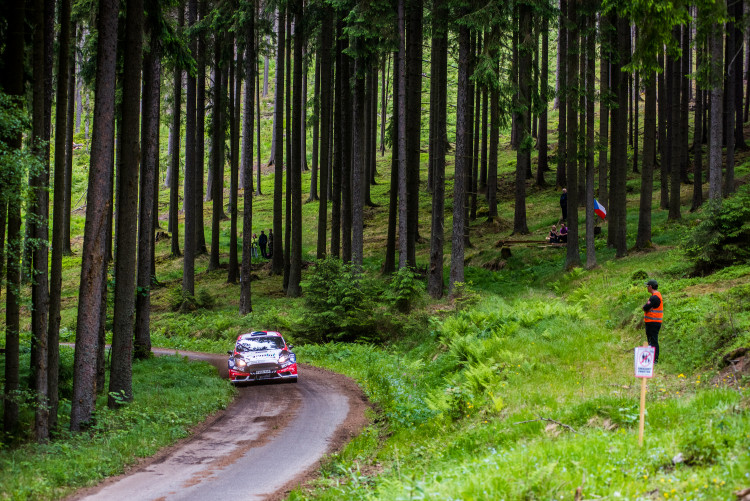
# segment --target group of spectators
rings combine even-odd
[[[270,228],[267,236],[262,229],[259,237],[257,233],[253,233],[251,243],[251,256],[254,258],[260,257],[258,251],[260,248],[260,256],[267,259],[272,257],[273,253],[273,230]]]
[[[567,243],[568,229],[567,225],[564,223],[562,223],[558,232],[556,224],[552,226],[547,239],[551,243]]]

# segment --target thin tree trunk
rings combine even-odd
[[[668,175],[670,154],[669,149],[668,131],[667,127],[669,111],[667,92],[667,84],[664,70],[658,73],[657,82],[658,114],[658,125],[660,168],[660,208],[664,209],[668,208],[669,202],[669,180]],[[663,51],[660,51],[658,58],[658,63],[661,68],[664,68],[665,64]]]
[[[254,105],[253,100],[257,82],[257,91],[260,92],[260,81],[256,78],[257,58],[255,43],[256,39],[254,18],[256,13],[254,7],[251,3],[246,12],[244,31],[245,39],[245,62],[244,71],[246,81],[244,99],[244,107],[242,119],[243,139],[242,169],[245,173],[243,181],[243,192],[244,198],[243,219],[242,263],[241,270],[239,312],[241,316],[253,312],[252,303],[251,285],[252,275],[252,235],[253,213],[252,209],[253,197],[253,137],[254,125],[253,121]]]
[[[557,90],[557,96],[556,100],[559,112],[558,114],[557,147],[557,161],[556,184],[558,188],[566,187],[567,183],[566,168],[567,142],[567,91],[565,88],[567,80],[567,54],[568,50],[567,45],[568,32],[566,19],[569,0],[560,0],[560,11],[558,41]]]
[[[567,199],[568,223],[567,250],[565,268],[570,269],[581,266],[579,251],[579,222],[578,218],[579,198],[578,173],[577,163],[578,157],[578,118],[577,114],[579,89],[579,37],[577,4],[575,0],[568,2],[567,16],[568,30],[566,81],[567,100],[566,131],[568,138],[566,146],[567,172],[567,185],[568,195]]]
[[[313,109],[312,155],[311,166],[311,172],[310,193],[307,201],[309,202],[318,200],[317,186],[318,180],[318,170],[319,166],[318,161],[320,133],[320,102],[321,98],[320,79],[321,75],[320,68],[320,49],[316,53],[315,67],[314,86]],[[302,141],[306,140],[303,136]]]
[[[416,243],[419,236],[418,224],[419,220],[419,178],[420,162],[422,67],[423,0],[407,0],[406,21],[405,57],[406,73],[406,97],[405,101],[406,113],[405,122],[406,147],[405,154],[406,164],[407,200],[407,232],[406,236],[407,264],[412,267],[416,266]]]
[[[432,52],[435,58],[434,71],[431,76],[431,86],[435,85],[433,94],[435,101],[433,111],[435,115],[435,123],[434,137],[436,138],[433,159],[435,165],[431,167],[433,174],[433,184],[431,226],[430,257],[427,290],[431,297],[438,299],[443,296],[444,225],[445,187],[445,143],[442,139],[446,133],[447,105],[447,34],[442,24],[445,19],[446,14],[443,0],[434,0],[433,5],[433,47],[438,47]]]
[[[612,65],[612,89],[618,101],[618,108],[613,111],[612,122],[612,138],[611,173],[612,185],[610,196],[610,231],[613,235],[612,242],[616,249],[616,257],[624,257],[627,253],[627,214],[626,209],[627,139],[627,76],[621,71],[622,67],[628,64],[630,59],[630,31],[629,22],[625,19],[617,17],[615,22],[616,26],[617,49],[620,55],[618,62]]]
[[[723,93],[722,84],[723,66],[722,62],[723,52],[723,45],[722,26],[718,24],[713,26],[709,35],[709,39],[711,94],[710,105],[709,164],[709,200],[716,204],[720,204],[722,195],[722,143]],[[725,4],[725,0],[718,3]]]
[[[285,106],[285,127],[284,131],[285,143],[285,161],[284,165],[286,173],[285,184],[285,209],[284,218],[285,222],[284,233],[284,254],[283,289],[286,293],[288,287],[291,263],[292,204],[292,175],[291,170],[296,163],[292,153],[292,137],[293,129],[291,109],[293,98],[299,99],[298,93],[293,95],[292,88],[292,74],[294,70],[292,66],[292,38],[294,34],[292,20],[294,16],[294,10],[290,4],[287,11],[286,22],[286,31],[288,35],[286,39],[286,62],[285,87],[286,91]]]
[[[398,79],[397,83],[398,87],[398,130],[403,132],[398,135],[398,157],[399,161],[398,174],[398,196],[399,201],[398,210],[399,260],[399,269],[408,266],[408,183],[407,166],[406,95],[407,91],[406,64],[405,6],[405,0],[398,0]],[[463,223],[458,232],[463,236]],[[459,210],[463,213],[463,202]],[[454,205],[458,201],[454,200]]]
[[[195,241],[197,254],[207,254],[207,249],[205,237],[204,208],[203,198],[204,188],[205,153],[205,123],[206,101],[206,49],[207,43],[205,34],[201,33],[198,37],[197,44],[197,61],[198,65],[196,95],[196,121],[195,170],[195,193],[194,197],[195,209]],[[204,20],[206,16],[207,0],[199,0],[199,11],[200,19]],[[156,173],[158,178],[158,164],[156,165]],[[159,193],[154,193],[157,198]]]
[[[464,209],[466,196],[465,189],[465,164],[467,160],[467,122],[469,69],[468,64],[470,44],[469,28],[464,25],[460,25],[458,33],[458,78],[456,120],[456,141],[453,210],[453,218],[451,264],[449,282],[449,289],[452,295],[456,290],[456,284],[464,282],[464,237],[463,233],[465,213]]]
[[[124,74],[122,89],[122,122],[120,142],[121,146],[117,169],[117,187],[119,194],[119,203],[117,213],[116,244],[114,311],[108,405],[114,408],[133,398],[132,377],[133,335],[135,293],[138,198],[139,134],[143,25],[143,0],[129,0],[126,6],[124,67],[129,69]],[[173,173],[173,183],[180,177],[176,168]],[[178,227],[175,221],[174,236]]]
[[[167,181],[170,188],[169,211],[169,218],[168,231],[171,232],[171,257],[177,257],[181,255],[179,244],[179,216],[178,211],[180,160],[180,125],[181,105],[182,83],[182,68],[176,65],[174,69],[174,101],[172,113],[171,150],[170,169],[167,175]],[[178,24],[181,28],[184,24],[184,9],[178,7],[179,12],[178,17]],[[217,171],[217,166],[214,162],[214,171]]]
[[[138,229],[137,286],[135,320],[134,355],[135,359],[145,359],[151,355],[150,322],[150,291],[152,284],[152,264],[154,240],[153,219],[154,178],[159,160],[159,128],[161,65],[161,41],[158,21],[159,21],[160,0],[149,0],[147,4],[147,23],[150,36],[150,46],[144,57],[143,76],[143,107],[142,114],[140,196]]]
[[[598,148],[599,152],[598,167],[599,180],[598,189],[598,200],[606,207],[608,204],[608,191],[607,187],[608,177],[609,122],[610,118],[610,67],[611,51],[604,46],[609,46],[611,38],[611,27],[608,16],[601,14],[599,25],[600,38],[602,39],[602,46],[600,62],[600,88],[599,123],[600,127],[599,134],[599,143]]]
[[[197,78],[187,71],[186,76],[186,92],[185,149],[184,192],[183,208],[184,216],[184,250],[182,288],[183,294],[195,296],[195,257],[197,249],[196,239],[197,227],[196,207],[200,192],[196,191],[197,165],[196,157],[197,147],[197,141],[204,138],[197,135]],[[187,0],[188,9],[187,20],[188,30],[197,22],[197,0]],[[189,46],[191,53],[197,53],[197,47],[195,37],[191,37]]]
[[[303,101],[301,97],[303,93],[303,50],[304,36],[302,27],[304,14],[303,0],[293,0],[294,18],[295,23],[294,44],[292,132],[292,153],[290,167],[287,171],[287,175],[291,180],[291,190],[288,196],[291,200],[291,225],[292,235],[290,249],[290,262],[289,281],[286,291],[288,297],[299,297],[302,291],[300,285],[301,278],[302,240],[302,204],[301,175],[303,168],[305,152],[302,148],[304,125]]]
[[[73,143],[74,142],[75,98],[76,80],[75,73],[75,56],[77,51],[73,45],[73,50],[69,50],[69,70],[67,96],[67,119],[66,126],[64,188],[65,194],[65,202],[63,210],[62,251],[62,255],[67,256],[72,255],[70,232],[71,222],[71,215],[72,169]],[[71,32],[72,40],[76,40],[76,26],[74,22],[71,27]],[[2,265],[0,262],[0,269]]]
[[[643,163],[641,181],[640,202],[638,228],[635,247],[641,249],[650,247],[652,234],[651,225],[652,200],[653,196],[653,175],[656,144],[655,145],[656,125],[656,87],[655,74],[644,74],[645,92],[644,125],[644,140]]]
[[[331,255],[339,259],[341,243],[340,239],[341,219],[341,176],[343,152],[342,96],[344,83],[343,74],[343,43],[341,39],[342,21],[338,20],[336,30],[335,100],[333,127],[335,137],[333,157],[331,168],[331,199],[332,203],[331,216]]]
[[[533,43],[531,7],[525,4],[519,4],[519,29],[518,64],[519,90],[517,95],[519,112],[516,113],[519,144],[518,143],[515,183],[514,223],[513,234],[529,234],[526,218],[526,189],[525,185],[527,171],[530,167],[532,143],[530,118],[531,106],[531,93],[532,77],[531,72]]]
[[[67,145],[68,101],[73,96],[68,94],[70,79],[70,74],[71,7],[70,0],[61,0],[59,4],[60,12],[59,22],[60,26],[58,57],[55,140],[53,221],[51,249],[51,264],[49,288],[49,319],[47,329],[48,343],[47,366],[49,370],[47,392],[49,399],[48,430],[55,430],[57,426],[59,357],[59,333],[61,317],[60,311],[61,301],[63,241],[65,205],[70,203],[66,196],[65,178]]]
[[[670,194],[669,213],[668,218],[671,220],[678,220],[681,218],[680,209],[680,176],[681,144],[680,113],[681,115],[680,98],[681,86],[682,80],[680,75],[681,71],[681,58],[668,57],[668,61],[671,61],[672,84],[670,89],[671,101],[670,128],[671,151],[670,174]],[[679,43],[680,35],[680,27],[678,26],[672,29],[672,35]]]
[[[331,127],[331,109],[333,102],[333,95],[331,87],[331,73],[332,17],[331,9],[325,9],[323,13],[320,44],[320,64],[319,69],[320,75],[318,96],[320,100],[319,107],[320,113],[319,117],[320,137],[320,190],[318,212],[317,243],[317,250],[316,255],[318,259],[326,258],[327,216],[328,192],[327,187],[329,182],[328,175],[328,166],[331,154],[329,146]]]
[[[704,99],[703,95],[704,91],[698,86],[696,86],[696,95],[695,122],[693,142],[694,166],[694,179],[692,204],[691,211],[697,210],[703,203],[703,191],[702,187],[703,183],[703,151],[701,132],[703,128]],[[703,63],[704,41],[699,41],[696,50],[696,63],[699,68]]]
[[[52,62],[52,38],[54,19],[54,7],[51,3],[39,0],[34,4],[33,73],[32,137],[34,141],[34,154],[38,157],[41,169],[29,176],[32,195],[27,214],[28,235],[35,243],[28,246],[30,254],[32,287],[31,298],[32,305],[31,318],[31,375],[32,389],[36,391],[35,402],[34,437],[39,442],[46,441],[49,437],[48,350],[49,279],[48,270],[48,260],[49,166],[49,143],[51,132]]]
[[[228,88],[230,99],[229,105],[230,115],[230,193],[229,201],[230,223],[230,241],[228,274],[227,283],[236,283],[239,278],[239,260],[237,248],[238,244],[237,226],[238,214],[239,162],[239,106],[242,86],[241,82],[240,69],[242,62],[241,49],[237,46],[237,60],[230,63],[230,76]]]
[[[584,203],[586,214],[586,269],[593,269],[597,264],[594,238],[595,234],[594,229],[595,225],[594,200],[595,160],[595,103],[596,90],[595,53],[596,49],[595,30],[595,15],[591,12],[588,16],[588,32],[586,40],[586,75],[586,155],[585,190],[585,199]]]
[[[383,274],[389,274],[395,271],[396,260],[395,258],[396,250],[396,231],[398,211],[400,207],[398,203],[398,199],[400,186],[399,180],[400,168],[400,160],[399,145],[400,141],[398,113],[400,109],[399,93],[400,71],[399,54],[397,50],[393,55],[393,104],[391,120],[391,168],[388,217],[388,224],[386,241],[385,258],[383,268]]]
[[[549,21],[545,15],[542,20],[542,44],[541,61],[540,92],[541,110],[539,116],[538,147],[538,167],[536,185],[542,187],[546,186],[546,181],[544,177],[544,172],[549,170],[548,161],[548,115],[549,97],[548,93],[549,67],[549,35],[548,31]]]
[[[276,50],[276,87],[274,91],[274,133],[277,139],[271,146],[276,162],[274,162],[273,209],[273,227],[275,235],[273,242],[273,252],[271,260],[271,272],[275,275],[281,275],[284,271],[284,256],[282,235],[284,230],[282,226],[283,222],[281,208],[283,200],[284,182],[284,56],[284,48],[286,44],[286,24],[284,20],[284,10],[278,10],[278,32]]]
[[[7,256],[6,281],[5,335],[3,413],[3,430],[7,436],[15,436],[19,427],[19,402],[13,397],[19,388],[20,324],[22,236],[21,229],[22,187],[24,180],[18,175],[12,177],[12,184],[7,186],[8,197],[2,200],[3,205],[7,204]],[[9,4],[7,11],[7,36],[3,59],[4,70],[0,77],[4,92],[19,99],[24,93],[24,59],[25,23],[24,18],[26,6],[25,0],[20,0]],[[22,131],[16,130],[6,138],[8,149],[12,151],[20,151],[22,146]]]
[[[213,109],[212,125],[211,166],[209,170],[209,180],[212,204],[211,243],[209,258],[208,271],[218,270],[220,266],[220,224],[222,208],[222,186],[223,182],[221,165],[223,157],[222,152],[224,147],[223,114],[223,71],[220,65],[223,33],[216,33],[214,37],[214,60]]]

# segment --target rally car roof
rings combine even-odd
[[[276,336],[281,337],[281,333],[274,331],[253,331],[253,332],[242,334],[238,336],[238,340],[244,339],[248,339],[253,337],[266,336]]]

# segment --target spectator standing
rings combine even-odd
[[[567,211],[568,207],[567,200],[568,197],[566,188],[563,188],[559,203],[560,203],[561,210],[562,214],[562,222],[566,222],[567,220]]]
[[[659,348],[658,335],[662,324],[663,314],[663,301],[661,293],[658,290],[658,282],[652,279],[645,283],[651,296],[648,301],[643,307],[645,328],[647,337],[647,341],[649,345],[655,348],[655,355],[654,362],[658,364],[659,356]]]
[[[261,254],[262,257],[265,258],[269,257],[267,253],[267,248],[268,238],[265,234],[263,230],[261,230],[261,233],[258,242],[260,246]]]

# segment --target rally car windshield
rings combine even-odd
[[[238,341],[236,345],[236,351],[241,352],[260,351],[281,349],[285,346],[282,337],[269,336],[267,337],[259,337]]]

